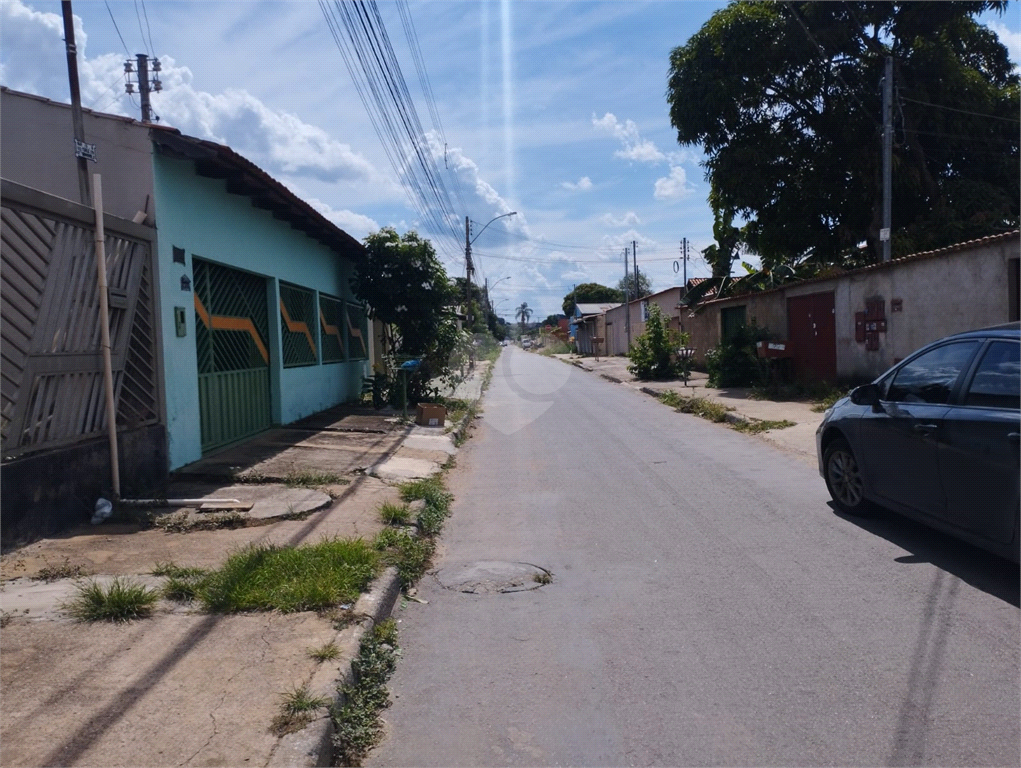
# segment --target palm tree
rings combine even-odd
[[[523,302],[516,310],[516,316],[520,322],[522,334],[523,334],[525,325],[533,314],[533,310],[527,306],[527,302]]]

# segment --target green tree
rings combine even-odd
[[[425,394],[428,380],[448,374],[457,349],[464,346],[465,334],[458,329],[453,306],[457,299],[450,281],[431,244],[413,231],[400,236],[393,228],[384,228],[364,238],[365,249],[356,262],[356,272],[352,282],[353,293],[369,305],[373,317],[382,323],[386,359],[380,362],[387,370],[377,372],[384,378],[385,386],[392,391],[397,363],[401,358],[415,357],[423,359],[421,366],[409,380],[408,400],[415,402]]]
[[[627,278],[622,277],[618,282],[616,286],[617,292],[631,300],[642,298],[652,293],[652,280],[644,273],[638,269],[637,278],[637,293],[636,290],[636,279],[634,273],[629,273]],[[627,287],[627,293],[624,292]]]
[[[649,315],[644,332],[635,339],[629,351],[629,360],[628,371],[640,380],[660,380],[674,378],[681,371],[677,354],[680,347],[688,345],[689,336],[669,328],[668,320],[664,316],[659,306],[650,302]]]
[[[881,133],[881,80],[887,55],[894,59],[896,145],[894,150],[893,247],[895,254],[927,249],[1016,227],[1019,219],[1019,79],[998,36],[975,20],[985,10],[1005,11],[1006,2],[885,3],[863,2],[736,2],[717,12],[687,43],[671,52],[667,94],[671,120],[681,144],[702,146],[718,222],[729,223],[735,214],[746,221],[740,238],[761,257],[764,268],[810,260],[820,263],[854,263],[860,241],[869,243],[868,260],[879,258],[882,217]],[[719,240],[713,274],[723,274],[730,255]]]
[[[576,305],[580,303],[618,303],[623,301],[623,293],[617,289],[595,283],[584,283],[578,285],[569,293],[565,296],[562,305],[566,317],[573,317]]]
[[[527,324],[533,313],[532,309],[528,307],[527,302],[524,302],[516,308],[515,315],[519,322],[522,334],[524,333],[525,325]]]

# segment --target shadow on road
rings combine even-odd
[[[880,509],[871,517],[855,517],[841,513],[829,502],[836,515],[912,553],[894,559],[906,567],[919,563],[930,563],[974,587],[1017,607],[1021,607],[1021,584],[1018,565],[1005,559],[891,511]]]

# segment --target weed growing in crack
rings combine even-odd
[[[339,688],[344,704],[333,709],[335,761],[339,765],[358,766],[367,753],[378,741],[382,732],[380,712],[391,704],[386,684],[393,673],[400,652],[397,643],[396,624],[391,618],[377,625],[366,635],[361,644],[358,655],[352,664],[355,680],[355,684]]]
[[[428,569],[435,550],[435,543],[428,538],[414,536],[407,531],[391,528],[379,532],[374,541],[374,548],[381,553],[385,563],[396,568],[402,587],[406,588],[414,584]]]
[[[105,621],[122,622],[146,617],[150,615],[159,597],[158,593],[130,580],[117,577],[106,587],[93,580],[78,586],[75,596],[61,606],[69,615],[81,622]]]
[[[309,649],[308,653],[311,658],[317,661],[322,662],[337,659],[340,655],[340,649],[333,641],[317,648]]]
[[[284,484],[289,487],[294,488],[298,487],[311,488],[316,488],[328,485],[345,485],[350,483],[350,480],[335,473],[311,470],[296,470],[289,473],[284,479]]]
[[[543,571],[544,572],[536,573],[533,577],[533,581],[541,585],[547,585],[553,582],[552,576],[550,573]]]
[[[329,707],[331,703],[327,697],[316,697],[311,695],[307,685],[302,685],[289,692],[282,694],[281,710],[272,723],[271,730],[275,735],[280,736],[299,730],[310,722],[318,710]]]
[[[380,508],[379,512],[382,522],[388,525],[408,525],[411,521],[411,513],[407,504],[396,504],[392,502],[385,502]]]
[[[173,578],[190,578],[204,575],[207,570],[195,567],[184,567],[176,565],[172,560],[167,562],[157,562],[156,566],[149,573],[155,576]]]

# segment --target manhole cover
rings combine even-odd
[[[434,574],[441,586],[450,590],[474,594],[486,594],[516,592],[536,589],[552,581],[552,575],[545,569],[528,563],[496,561],[482,561],[443,568]]]

